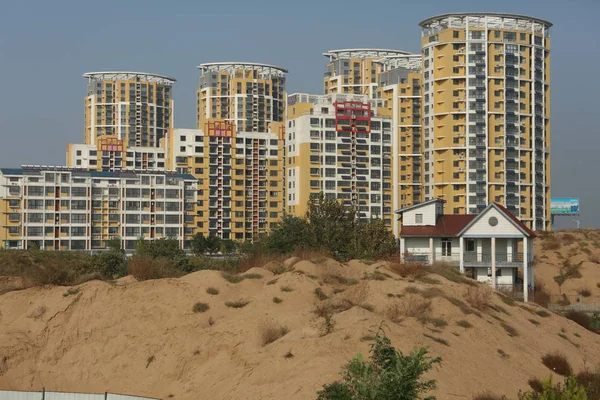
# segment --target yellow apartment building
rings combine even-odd
[[[34,245],[43,250],[106,250],[108,241],[117,237],[122,240],[122,248],[130,252],[134,250],[138,239],[143,238],[151,240],[168,237],[178,240],[182,248],[189,248],[189,243],[194,233],[196,194],[196,180],[193,176],[166,172],[141,172],[137,171],[105,172],[63,167],[36,166],[32,165],[19,168],[0,168],[0,249],[28,249]]]
[[[446,213],[463,214],[477,214],[493,201],[502,204],[533,230],[550,229],[550,45],[549,31],[552,24],[537,18],[511,14],[489,13],[441,14],[422,21],[423,127],[424,199],[441,198],[445,200]]]

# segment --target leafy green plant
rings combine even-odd
[[[389,338],[385,336],[383,329],[380,327],[375,336],[370,352],[371,360],[367,361],[359,354],[346,365],[341,371],[342,381],[324,385],[323,389],[318,392],[317,400],[415,400],[437,388],[435,380],[427,380],[421,377],[442,360],[438,357],[433,358],[428,355],[428,348],[416,348],[406,356],[394,348]],[[424,400],[434,400],[435,396],[426,396]]]
[[[552,377],[542,383],[542,388],[541,392],[535,392],[519,393],[519,400],[588,400],[588,396],[584,387],[577,382],[575,378],[569,377],[565,379],[564,385],[559,383],[555,385],[552,380]]]

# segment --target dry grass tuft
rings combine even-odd
[[[548,368],[558,374],[564,376],[570,376],[572,373],[572,369],[569,362],[563,354],[558,352],[548,353],[542,357],[542,363]]]
[[[474,396],[472,400],[507,400],[507,398],[506,397],[493,394],[490,392],[483,392],[485,393],[480,393]]]
[[[132,257],[128,263],[128,272],[132,275],[139,281],[177,277],[182,276],[182,272],[174,267],[172,261],[164,258],[158,258],[154,259],[149,257]]]
[[[272,303],[278,304],[282,302],[283,300],[277,297],[273,297],[272,301],[274,302]]]
[[[478,286],[474,287],[468,288],[466,293],[465,298],[468,304],[472,307],[480,311],[485,309],[491,305],[492,297],[492,289],[487,286]]]
[[[497,349],[498,354],[504,359],[508,359],[510,356],[502,349]]]
[[[262,346],[265,346],[269,344],[274,342],[288,333],[289,329],[285,326],[281,325],[275,321],[271,320],[266,320],[259,326],[260,340]]]
[[[242,308],[249,304],[249,301],[240,299],[240,300],[233,301],[229,301],[225,302],[225,304],[227,307],[234,308]]]
[[[592,294],[589,288],[580,288],[577,293],[583,297],[590,297]]]
[[[449,342],[442,338],[435,337],[431,335],[424,333],[423,336],[428,338],[436,342],[444,345],[450,347],[450,346]]]
[[[329,298],[323,291],[320,287],[316,288],[315,287],[314,293],[317,298],[321,301],[327,300]]]
[[[209,305],[210,304],[199,302],[193,305],[192,311],[195,313],[201,313],[205,312],[210,308]]]
[[[470,321],[465,320],[460,320],[456,322],[456,325],[465,328],[470,328],[474,326],[469,322]]]
[[[517,330],[512,326],[505,322],[501,322],[500,324],[508,334],[511,337],[515,337],[519,336],[519,334]]]
[[[217,295],[219,294],[219,290],[218,289],[213,287],[210,287],[206,289],[207,294],[213,295]]]
[[[539,316],[544,318],[552,316],[551,315],[551,313],[545,310],[539,310],[534,313]]]
[[[394,300],[390,301],[384,310],[384,314],[391,320],[395,322],[401,321],[403,317],[410,317],[425,318],[432,312],[432,301],[416,295],[409,295],[400,300]]]
[[[426,270],[431,273],[439,275],[452,282],[466,284],[472,286],[476,286],[477,282],[464,276],[465,275],[461,274],[458,268],[448,263],[442,262],[435,262],[430,266],[426,266]]]
[[[543,384],[541,380],[537,378],[530,378],[528,381],[528,383],[532,390],[536,393],[542,393],[543,391]]]
[[[414,277],[418,277],[424,275],[426,272],[424,264],[416,262],[409,262],[405,263],[397,261],[390,261],[388,267],[391,271],[399,275],[404,278],[411,276]]]
[[[289,286],[283,286],[279,289],[283,292],[292,292],[294,289]]]
[[[340,284],[347,285],[355,285],[359,283],[356,279],[348,278],[338,274],[326,274],[323,278],[323,282],[330,285]]]
[[[538,321],[534,319],[528,319],[529,321],[530,322],[535,325],[538,326],[542,324]]]

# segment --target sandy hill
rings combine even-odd
[[[439,382],[438,399],[470,399],[473,394],[486,390],[515,398],[518,389],[528,389],[527,380],[533,376],[543,378],[552,374],[540,361],[544,354],[558,350],[566,354],[575,370],[595,366],[600,358],[600,342],[598,336],[565,319],[532,304],[514,303],[483,286],[454,282],[432,273],[419,279],[399,277],[384,263],[366,265],[356,260],[341,265],[331,260],[309,261],[287,260],[288,271],[276,276],[267,269],[252,269],[245,274],[252,278],[233,284],[217,271],[196,272],[181,278],[138,282],[129,277],[112,284],[92,281],[73,288],[59,287],[37,288],[9,292],[0,296],[0,388],[26,390],[45,388],[51,390],[101,392],[107,391],[179,399],[315,399],[317,390],[325,383],[338,379],[340,367],[359,352],[367,355],[372,331],[383,322],[394,345],[406,352],[417,346],[431,346],[431,354],[443,357],[442,365],[430,374]],[[288,333],[265,346],[264,334],[269,327],[286,327]],[[324,315],[333,311],[332,331],[328,334]],[[194,312],[195,303],[208,303],[208,311]],[[270,264],[266,268],[280,270],[282,266]]]
[[[580,293],[586,294],[582,301],[592,304],[600,305],[600,230],[583,229],[579,230],[561,231],[544,234],[534,241],[536,262],[535,275],[537,282],[542,282],[555,301],[565,294],[571,303],[575,302]],[[562,274],[567,278],[560,287],[555,278]]]

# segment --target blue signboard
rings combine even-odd
[[[579,215],[580,211],[579,210],[580,205],[579,198],[551,198],[551,215]]]

